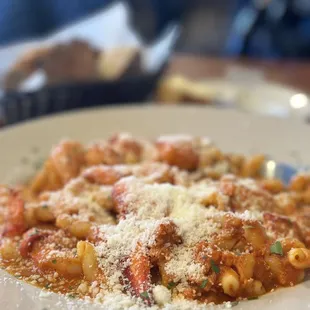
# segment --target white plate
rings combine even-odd
[[[52,145],[56,143],[63,137],[70,137],[84,142],[101,137],[106,137],[113,133],[120,131],[129,131],[138,136],[151,137],[166,133],[189,133],[195,135],[207,135],[213,138],[224,150],[229,151],[250,153],[260,151],[268,153],[277,160],[293,163],[300,161],[305,164],[310,164],[310,146],[308,137],[310,130],[308,126],[296,121],[290,121],[272,118],[266,118],[255,115],[250,115],[230,110],[216,110],[204,107],[162,107],[150,105],[146,107],[136,107],[93,110],[86,110],[75,113],[69,113],[19,125],[0,131],[1,158],[0,165],[0,182],[21,178],[25,172],[30,174],[33,168],[27,168],[40,157],[47,155]],[[26,310],[61,309],[86,309],[95,307],[77,305],[76,301],[68,302],[54,294],[47,296],[40,294],[40,290],[24,283],[18,283],[1,270],[0,275],[0,310],[7,310],[19,309]],[[250,310],[259,309],[269,310],[310,309],[310,280],[295,287],[287,289],[282,289],[253,301],[240,302],[234,309],[246,309]],[[25,157],[29,162],[25,164]]]

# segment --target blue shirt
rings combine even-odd
[[[47,33],[74,21],[104,7],[114,1],[112,0],[0,0],[0,45],[7,44],[16,41],[43,36]],[[179,19],[182,14],[186,0],[143,0],[143,6],[147,5],[154,14],[156,23],[155,26],[155,33],[158,35],[165,28],[167,24],[173,20]],[[133,9],[139,11],[142,4],[134,0],[127,0]]]
[[[0,0],[0,45],[11,43],[15,41],[37,37],[39,37],[64,25],[80,18],[101,8],[111,1],[109,0]]]
[[[242,55],[266,58],[310,58],[310,0],[271,0],[265,9],[260,9],[256,8],[253,0],[239,0],[239,5],[236,11],[234,21],[226,45],[225,55],[232,56],[238,56]]]

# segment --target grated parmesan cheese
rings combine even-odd
[[[193,136],[185,134],[177,134],[173,135],[163,135],[159,137],[158,136],[157,142],[162,143],[176,143],[191,142],[191,144],[194,140]]]
[[[161,306],[165,305],[171,302],[171,291],[167,288],[164,286],[160,285],[156,285],[153,289],[153,292],[154,298],[157,304]]]
[[[180,281],[184,283],[190,278],[194,280],[200,280],[203,275],[204,270],[202,265],[194,262],[194,255],[193,248],[182,246],[178,247],[174,247],[172,251],[172,257],[165,266],[165,271],[170,275],[172,275],[176,283]]]

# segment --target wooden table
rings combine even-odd
[[[226,75],[231,68],[237,66],[242,68],[258,70],[262,73],[265,79],[288,86],[293,87],[310,94],[310,62],[280,61],[274,61],[246,59],[236,59],[214,58],[199,56],[178,54],[172,57],[171,62],[167,70],[167,74],[182,74],[190,78],[197,79],[220,78]]]

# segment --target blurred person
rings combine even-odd
[[[305,58],[310,57],[310,0],[205,0],[177,1],[153,0],[153,9],[157,18],[157,27],[155,32],[160,31],[169,19],[179,20],[183,27],[181,37],[177,45],[177,50],[182,52],[234,57],[245,56],[260,58]],[[141,21],[141,29],[146,29],[152,19],[152,14],[140,14],[140,17],[135,19],[137,22]],[[131,0],[131,2],[140,3],[140,7],[149,0]],[[146,22],[142,22],[144,15]]]
[[[182,35],[177,46],[177,51],[206,54],[233,56],[248,56],[266,58],[305,58],[310,56],[310,0],[190,0],[127,0],[130,6],[132,14],[132,22],[142,37],[147,42],[154,40],[165,28],[169,23],[177,21],[183,25]],[[0,46],[18,41],[39,37],[95,12],[116,1],[107,0],[0,0]]]
[[[117,2],[112,0],[11,0],[0,0],[0,45],[9,44],[14,42],[43,36],[65,25],[76,21],[112,3]],[[135,24],[140,24],[140,29],[142,34],[146,34],[147,39],[152,39],[162,32],[168,23],[180,19],[185,0],[128,0],[127,2],[131,7]],[[151,24],[153,30],[145,33],[145,29]],[[144,24],[139,22],[144,19]]]
[[[0,0],[0,45],[9,44],[18,41],[42,36],[49,32],[89,14],[102,7],[110,1],[104,0],[70,0],[66,1],[60,0]]]
[[[235,16],[225,50],[225,55],[234,56],[251,56],[265,58],[306,58],[310,57],[310,0],[239,0],[236,9]]]

